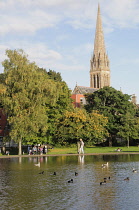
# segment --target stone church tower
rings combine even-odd
[[[103,33],[101,17],[99,4],[98,6],[98,10],[96,26],[96,31],[94,45],[94,52],[92,57],[90,61],[90,87],[98,89],[102,88],[105,86],[110,86],[110,74],[109,61],[108,57],[106,53],[105,46],[104,37]]]

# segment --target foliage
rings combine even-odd
[[[47,141],[49,143],[54,144],[55,142],[55,135],[57,127],[58,120],[62,117],[64,111],[72,109],[73,105],[72,106],[71,92],[68,87],[66,83],[63,81],[62,80],[60,73],[58,73],[52,70],[47,71],[47,70],[42,68],[38,68],[39,73],[40,72],[44,72],[48,77],[50,79],[54,82],[56,87],[55,98],[55,103],[52,104],[48,103],[47,104],[47,109],[46,113],[48,117],[48,129],[46,133]]]
[[[47,104],[47,108],[48,124],[48,129],[46,134],[47,136],[47,141],[50,143],[55,143],[56,134],[57,130],[57,125],[59,121],[62,117],[64,112],[67,110],[71,110],[73,108],[71,96],[71,93],[65,82],[55,81],[57,93],[57,99],[55,104]]]
[[[55,71],[49,69],[48,73],[47,70],[43,68],[38,68],[38,72],[39,71],[46,73],[50,79],[53,79],[51,80],[62,82],[62,78],[60,73],[59,72],[55,72]]]
[[[0,75],[0,84],[5,84],[5,75],[6,74],[2,73]]]
[[[86,109],[89,113],[93,110],[98,110],[100,114],[102,114],[107,117],[108,117],[108,120],[107,129],[109,133],[109,145],[111,146],[113,140],[113,144],[115,142],[117,137],[126,137],[130,134],[127,132],[123,132],[125,133],[123,136],[122,131],[126,126],[126,130],[130,127],[134,126],[133,120],[129,127],[129,125],[128,118],[124,117],[127,116],[130,112],[130,117],[131,115],[133,119],[134,118],[136,113],[136,108],[134,104],[130,101],[130,96],[126,94],[124,94],[120,91],[118,91],[111,87],[105,87],[89,95],[86,95],[87,103],[85,107]],[[128,124],[128,127],[127,126],[126,124]]]
[[[88,114],[86,124],[85,122],[84,129],[84,137],[82,137],[88,140],[88,143],[94,144],[98,143],[97,144],[105,141],[105,140],[108,135],[108,133],[106,129],[106,126],[108,122],[107,117],[105,117],[97,112],[98,111],[92,111],[92,112]]]
[[[32,63],[28,60],[27,55],[21,50],[7,50],[6,54],[8,58],[3,62],[4,70],[4,74],[0,74],[0,87],[1,101],[0,101],[8,115],[8,121],[11,127],[10,134],[11,138],[15,141],[24,144],[33,144],[42,143],[48,141],[49,143],[53,142],[56,130],[57,121],[62,115],[64,111],[72,108],[72,104],[71,93],[67,85],[62,79],[60,73],[50,70],[48,72],[44,69],[37,66],[34,62]]]
[[[57,124],[56,135],[56,139],[57,139],[63,144],[65,144],[70,143],[68,144],[74,143],[78,140],[76,139],[82,138],[87,142],[95,143],[98,141],[103,141],[105,136],[107,136],[107,133],[105,128],[107,121],[107,119],[101,115],[97,113],[92,113],[88,115],[84,109],[80,109],[76,108],[75,109],[68,111],[65,112],[62,117]]]
[[[138,117],[134,117],[129,113],[127,113],[121,120],[121,124],[120,129],[118,133],[119,136],[126,140],[127,140],[127,145],[129,148],[129,144],[130,140],[135,139],[139,139],[139,119]]]
[[[46,114],[47,108],[46,104],[54,105],[56,101],[57,97],[57,91],[56,86],[53,80],[49,79],[47,74],[38,70],[38,68],[35,63],[30,63],[25,54],[22,50],[7,50],[6,54],[8,58],[3,62],[5,78],[5,85],[6,91],[2,95],[2,103],[5,109],[8,114],[8,120],[11,126],[11,130],[10,134],[11,138],[18,142],[22,141],[23,142],[29,139],[33,139],[38,137],[40,142],[40,137],[44,137],[48,128],[48,123],[47,125],[48,118]]]

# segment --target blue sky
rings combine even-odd
[[[65,80],[70,89],[74,89],[76,84],[89,87],[90,85],[89,79],[90,63],[90,59],[93,51],[98,1],[96,0],[27,0],[0,0],[0,63],[5,59],[5,49],[23,49],[28,56],[30,61],[35,61],[38,66],[46,69],[47,70],[51,69],[61,73],[63,80]],[[139,103],[139,0],[99,0],[106,46],[110,62],[111,76],[111,86],[130,95],[135,94]],[[3,72],[3,68],[0,64],[0,72]]]

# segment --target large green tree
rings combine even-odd
[[[121,118],[121,125],[119,130],[118,135],[124,139],[125,139],[125,140],[127,143],[127,147],[131,146],[130,145],[130,141],[132,140],[132,141],[137,139],[138,141],[139,137],[139,118],[135,116],[134,116],[130,113],[129,112],[127,113],[122,117],[124,118]]]
[[[107,131],[108,129],[109,135],[109,146],[112,146],[112,143],[116,142],[116,138],[120,136],[121,137],[125,136],[123,137],[127,138],[128,134],[127,129],[132,127],[130,126],[134,126],[134,122],[132,120],[132,125],[131,122],[129,127],[129,123],[128,118],[125,117],[126,114],[126,117],[129,113],[134,119],[136,113],[136,109],[135,105],[131,102],[131,98],[128,94],[124,94],[120,91],[118,91],[115,89],[111,87],[105,87],[89,95],[86,95],[87,104],[85,107],[88,112],[92,112],[92,110],[97,110],[102,114],[108,118]],[[123,131],[126,126],[126,132],[123,136]]]
[[[39,137],[44,137],[48,128],[48,118],[46,114],[47,110],[47,104],[52,105],[56,103],[57,97],[57,89],[54,81],[48,78],[48,75],[41,71],[39,72],[37,67],[35,63],[31,63],[28,59],[26,54],[21,50],[7,50],[6,54],[8,58],[2,62],[4,69],[5,87],[5,91],[1,93],[2,99],[2,103],[4,108],[8,114],[8,120],[11,127],[10,135],[12,139],[19,143],[19,154],[21,154],[21,144],[25,141],[29,141],[32,139]]]
[[[38,69],[39,73],[41,71],[48,75],[49,79],[50,79],[55,83],[56,89],[56,93],[55,103],[48,103],[47,106],[47,113],[46,111],[48,118],[48,129],[46,133],[47,138],[47,142],[50,143],[55,144],[56,141],[57,125],[63,114],[66,110],[71,110],[73,107],[71,96],[71,91],[68,87],[66,83],[63,81],[61,76],[60,73],[58,73],[52,70],[47,71],[46,69],[40,68]]]
[[[59,120],[59,122],[58,122],[55,136],[57,141],[62,144],[65,144],[70,143],[68,144],[75,143],[79,138],[83,138],[85,141],[86,142],[93,144],[100,142],[103,142],[105,138],[108,134],[107,131],[105,127],[107,123],[107,118],[102,115],[98,114],[97,112],[93,112],[89,114],[86,113],[85,109],[82,109],[76,108],[69,111],[65,111],[63,114],[63,115]]]

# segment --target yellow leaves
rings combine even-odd
[[[85,112],[81,109],[77,109],[79,108],[75,109],[72,111],[66,111],[65,113],[65,117],[68,119],[70,119],[77,123],[80,122],[85,122],[87,119]]]
[[[0,94],[4,94],[6,91],[6,86],[2,84],[0,84]]]

